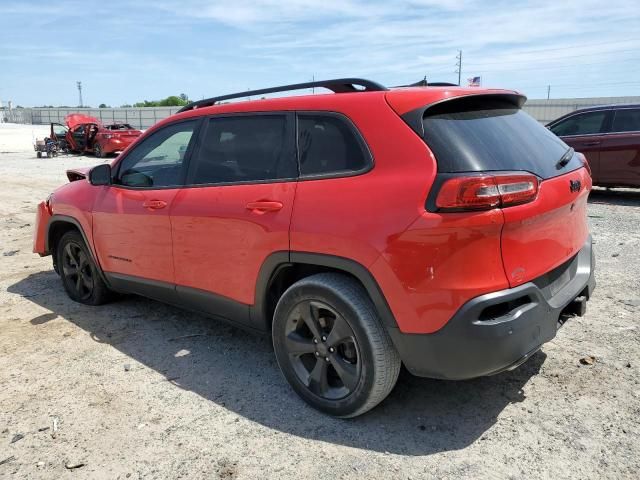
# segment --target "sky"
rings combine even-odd
[[[76,81],[82,81],[84,104],[117,106],[184,93],[193,99],[278,85],[342,77],[364,77],[390,86],[412,83],[422,79],[457,83],[456,56],[462,50],[462,83],[472,76],[481,76],[483,86],[518,89],[531,98],[546,98],[549,84],[551,98],[640,95],[640,2],[636,0],[557,0],[553,1],[485,0],[325,0],[310,2],[299,0],[236,0],[228,2],[197,0],[54,0],[0,0],[0,99],[16,106],[79,105]]]

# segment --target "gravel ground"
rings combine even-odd
[[[0,465],[1,478],[218,478],[222,479],[285,478],[337,479],[376,478],[637,478],[640,467],[640,232],[640,190],[593,191],[588,212],[596,244],[598,286],[585,317],[571,319],[551,342],[516,371],[460,383],[415,378],[403,373],[392,395],[369,414],[349,421],[329,418],[309,408],[290,391],[277,368],[268,338],[254,337],[223,324],[134,296],[103,307],[87,307],[68,300],[49,259],[30,253],[35,205],[65,179],[65,168],[95,164],[97,159],[73,156],[37,160],[30,149],[33,132],[42,136],[43,127],[0,125]],[[584,356],[595,356],[592,366],[579,363]]]

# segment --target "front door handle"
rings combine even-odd
[[[582,145],[585,146],[596,146],[601,144],[601,141],[591,141],[589,142],[583,142]]]
[[[167,205],[168,204],[164,201],[160,200],[148,200],[143,203],[143,207],[150,209],[161,209],[166,207]]]
[[[281,210],[283,207],[283,203],[276,201],[256,201],[247,203],[246,208],[252,212],[262,214],[268,212],[273,212]]]

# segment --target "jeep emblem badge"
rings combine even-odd
[[[581,183],[580,180],[570,180],[570,191],[572,192],[576,192],[580,191],[581,187]]]

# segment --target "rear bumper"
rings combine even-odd
[[[594,267],[595,263],[592,248],[592,240],[590,235],[586,243],[576,256],[557,268],[527,283],[517,287],[479,296],[465,303],[449,322],[440,330],[432,334],[404,334],[397,329],[390,329],[390,335],[407,369],[416,376],[457,380],[489,375],[512,369],[524,362],[544,344],[555,337],[561,315],[570,312],[583,314],[585,304],[595,287]]]

